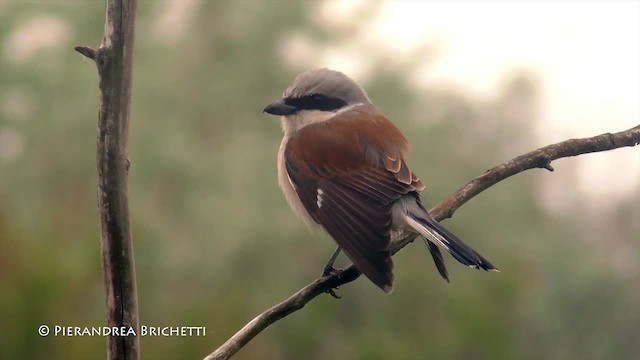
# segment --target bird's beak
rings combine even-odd
[[[297,107],[285,104],[285,103],[282,99],[271,103],[264,108],[263,111],[264,112],[275,115],[289,115],[294,113],[299,110]]]

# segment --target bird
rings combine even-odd
[[[326,68],[319,68],[304,72],[296,77],[283,93],[282,98],[269,104],[263,109],[264,113],[279,116],[283,133],[277,157],[277,173],[279,185],[290,207],[311,229],[324,229],[338,245],[323,269],[323,276],[336,273],[332,265],[342,250],[358,270],[377,286],[387,293],[392,293],[394,282],[391,243],[397,239],[420,236],[426,243],[440,276],[450,282],[441,249],[449,253],[459,262],[470,267],[490,271],[498,271],[490,262],[433,219],[423,205],[419,194],[425,187],[404,160],[411,146],[403,133],[379,110],[374,106],[364,89],[344,73]]]

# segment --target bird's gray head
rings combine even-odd
[[[297,76],[292,83],[285,91],[282,99],[267,105],[263,111],[275,115],[282,115],[288,117],[301,117],[316,118],[319,112],[329,115],[345,107],[359,103],[370,104],[370,101],[365,92],[357,83],[343,73],[324,68],[307,71]],[[316,112],[315,116],[310,116],[309,112]]]

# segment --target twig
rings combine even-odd
[[[93,49],[85,46],[77,46],[73,49],[80,53],[86,57],[95,61],[96,57],[96,50]]]
[[[494,167],[468,183],[435,206],[429,211],[432,217],[438,221],[451,217],[458,208],[475,196],[486,189],[511,176],[529,169],[541,168],[553,171],[551,161],[561,158],[575,156],[587,153],[605,151],[622,147],[634,146],[640,144],[640,125],[631,129],[613,134],[609,133],[589,138],[573,139],[544,147],[520,156]],[[277,305],[267,310],[252,320],[216,350],[207,356],[205,360],[217,360],[230,358],[260,332],[275,322],[300,309],[317,296],[334,288],[352,281],[359,277],[360,273],[352,264],[338,275],[330,275],[316,280]],[[415,239],[411,237],[392,243],[393,254]]]
[[[458,208],[475,196],[489,187],[511,176],[532,168],[543,168],[550,171],[554,170],[550,162],[559,158],[571,157],[593,152],[600,152],[622,147],[634,146],[640,143],[640,125],[631,129],[613,134],[607,133],[588,138],[568,140],[541,148],[517,157],[488,170],[482,175],[474,179],[442,201],[430,210],[430,214],[439,221],[451,217]]]
[[[106,0],[106,15],[104,36],[100,48],[96,50],[85,46],[76,46],[75,50],[96,62],[99,76],[100,100],[97,143],[97,184],[102,264],[107,308],[106,313],[108,327],[131,329],[137,332],[139,328],[136,282],[133,249],[129,215],[127,174],[128,170],[128,129],[130,113],[134,25],[137,4],[137,0]],[[139,359],[139,341],[137,336],[131,334],[127,336],[108,336],[107,341],[107,359]]]

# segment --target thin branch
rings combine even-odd
[[[600,152],[622,147],[630,147],[640,144],[640,125],[631,129],[613,134],[609,133],[589,138],[573,139],[547,146],[514,158],[491,169],[468,183],[435,206],[429,211],[432,217],[438,221],[451,217],[458,208],[478,194],[486,189],[511,176],[529,169],[541,168],[553,171],[551,161],[561,158],[570,157],[593,152]],[[306,286],[282,302],[264,312],[252,320],[216,350],[207,356],[205,360],[216,360],[227,359],[232,356],[263,330],[275,322],[296,311],[301,309],[310,301],[319,295],[332,289],[350,282],[359,277],[360,272],[352,265],[345,269],[338,275],[332,275],[320,278]],[[416,237],[408,237],[392,244],[393,253],[397,252]]]
[[[636,146],[640,141],[640,125],[631,129],[613,134],[607,133],[588,138],[578,139],[572,139],[540,148],[515,158],[488,170],[480,176],[474,179],[432,208],[429,213],[439,221],[443,219],[450,218],[459,207],[484,190],[504,179],[529,169],[542,168],[550,171],[554,170],[550,162],[560,158],[571,157],[593,152],[600,152],[622,147]]]
[[[78,46],[74,47],[74,51],[75,50],[86,57],[95,61],[96,57],[96,50],[93,49],[86,46]]]
[[[76,46],[75,50],[96,62],[99,76],[100,101],[98,123],[97,148],[97,192],[100,227],[101,255],[106,301],[107,327],[138,330],[139,326],[136,282],[132,239],[130,225],[128,199],[128,128],[130,115],[134,25],[137,4],[137,0],[106,0],[106,15],[104,35],[100,48],[96,50],[85,46]],[[134,334],[126,336],[108,336],[107,341],[107,359],[139,359],[139,338]]]

